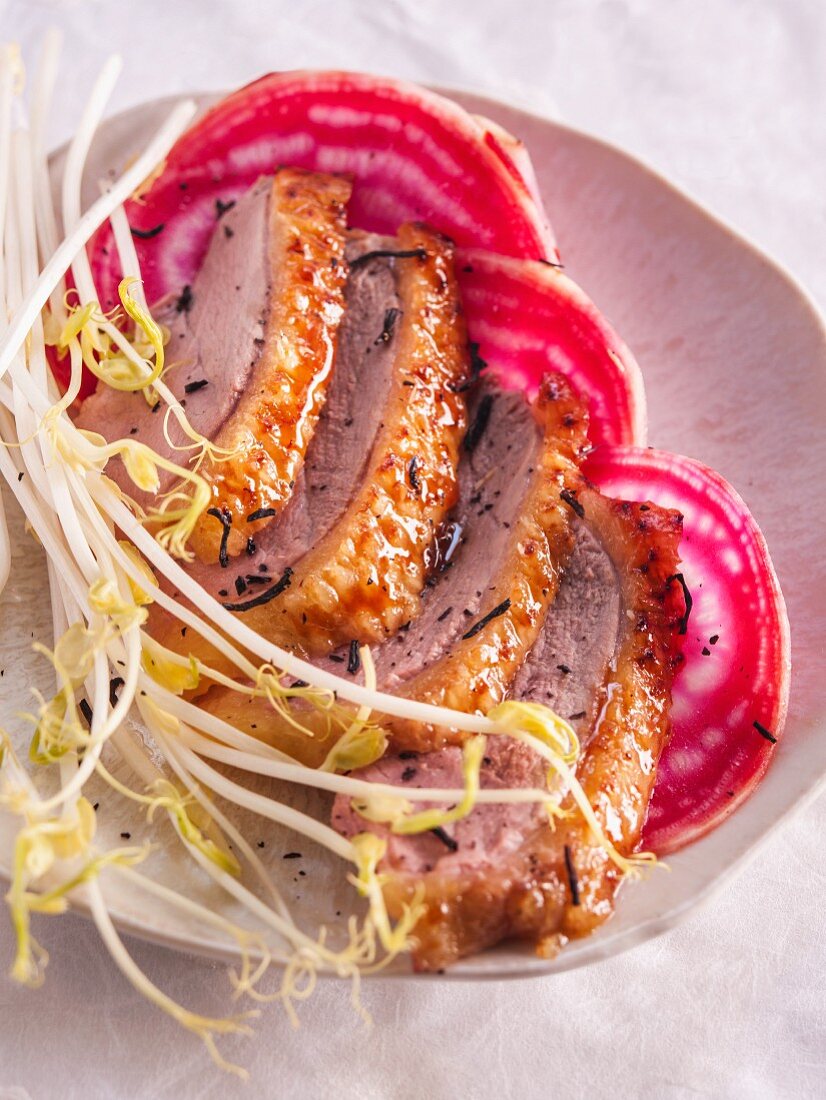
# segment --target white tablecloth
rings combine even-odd
[[[198,1042],[136,996],[109,960],[90,924],[73,916],[38,924],[52,957],[45,987],[30,993],[0,977],[0,1098],[134,1098],[262,1096],[359,1098],[684,1096],[795,1097],[826,1095],[826,857],[826,801],[822,798],[774,838],[757,861],[706,911],[660,939],[604,964],[546,980],[478,985],[401,980],[370,985],[364,994],[377,1025],[367,1034],[350,1008],[348,988],[324,982],[302,1012],[302,1029],[293,1033],[278,1006],[264,1012],[256,1040],[230,1040],[223,1048],[252,1071],[248,1089],[216,1071]],[[0,0],[0,37],[18,39],[31,59],[43,29],[52,21],[65,30],[67,54],[54,121],[54,141],[68,137],[97,68],[110,50],[122,51],[127,64],[114,103],[120,108],[160,94],[237,85],[268,69],[299,66],[373,68],[426,82],[468,87],[514,100],[611,139],[648,160],[788,265],[825,305],[824,235],[826,142],[826,6],[815,0],[522,0],[384,0],[384,4],[351,0]],[[189,1006],[223,1012],[227,987],[220,966],[139,943],[129,945],[151,978]],[[0,971],[9,968],[12,934],[0,912]]]

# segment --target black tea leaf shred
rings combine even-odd
[[[683,591],[685,606],[685,610],[679,621],[678,628],[678,633],[684,636],[687,632],[687,627],[693,604],[693,599],[682,573],[675,573],[667,579],[666,584],[670,585],[673,581],[677,581],[680,585]]]
[[[777,737],[774,735],[763,725],[759,721],[755,720],[752,725],[761,736],[772,744],[777,744]]]
[[[286,567],[281,577],[274,585],[250,600],[242,603],[231,603],[222,605],[225,609],[235,612],[245,612],[259,606],[265,605],[278,596],[290,586],[293,569]]]
[[[442,826],[438,826],[431,829],[430,832],[435,836],[452,852],[458,851],[458,843],[445,830]]]
[[[349,261],[350,270],[365,265],[375,258],[387,258],[402,259],[415,258],[421,260],[427,259],[427,252],[425,248],[416,248],[409,250],[394,250],[380,249],[367,252]]]
[[[165,223],[162,222],[147,230],[141,230],[134,227],[130,227],[130,231],[132,236],[138,239],[145,240],[152,239],[161,233],[165,227]]]
[[[232,515],[226,508],[220,509],[215,507],[208,509],[206,514],[217,518],[222,525],[222,533],[219,551],[219,562],[222,568],[226,568],[228,564],[227,544],[232,523]]]
[[[471,638],[481,631],[488,623],[508,611],[511,605],[511,599],[508,597],[484,616],[484,617],[473,625],[462,637],[463,641]]]
[[[570,847],[569,845],[564,845],[564,855],[565,863],[571,894],[572,906],[580,906],[580,897],[579,886]]]
[[[579,518],[584,518],[585,512],[583,505],[578,499],[574,491],[567,489],[560,490],[560,497],[574,512]]]
[[[463,448],[470,453],[475,449],[482,437],[487,427],[491,413],[494,399],[492,394],[485,394],[480,401],[473,420],[463,440]]]

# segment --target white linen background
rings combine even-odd
[[[826,1095],[826,856],[826,798],[822,797],[771,840],[760,856],[709,908],[669,934],[608,962],[546,979],[480,985],[408,980],[368,984],[363,998],[377,1021],[369,1034],[354,1016],[346,986],[324,982],[301,1011],[302,1029],[294,1033],[277,1005],[264,1012],[254,1040],[229,1039],[221,1049],[252,1072],[248,1088],[215,1070],[200,1043],[139,998],[119,975],[88,922],[73,916],[37,923],[52,956],[44,988],[30,993],[0,976],[0,1100],[199,1097],[478,1098],[651,1096],[802,1097]],[[66,48],[51,134],[56,144],[69,136],[98,66],[112,49],[123,53],[126,63],[112,109],[168,93],[235,86],[269,69],[306,66],[365,68],[499,95],[600,135],[641,156],[787,265],[824,307],[826,303],[826,126],[826,6],[817,0],[520,0],[386,0],[382,3],[317,0],[0,0],[0,38],[19,40],[30,63],[48,23],[63,28]],[[228,988],[221,966],[134,941],[129,946],[151,979],[192,1008],[221,1013]],[[6,975],[13,940],[5,914],[0,911],[0,972]]]

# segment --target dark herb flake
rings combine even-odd
[[[762,737],[773,744],[777,744],[777,737],[774,735],[763,725],[759,721],[755,720],[752,725]]]
[[[118,695],[119,690],[124,684],[124,678],[117,676],[110,679],[109,690],[109,700],[110,706],[114,708],[118,701],[119,696]]]
[[[165,227],[165,223],[162,222],[147,230],[142,230],[135,227],[130,227],[130,231],[132,236],[138,239],[145,240],[151,239],[159,235]]]
[[[232,515],[226,508],[218,509],[216,506],[207,510],[206,514],[214,517],[218,519],[222,526],[222,534],[220,543],[218,560],[222,568],[226,568],[228,564],[227,544],[232,524]]]
[[[250,600],[242,603],[223,604],[225,609],[235,612],[244,612],[266,604],[278,596],[290,586],[293,569],[286,567],[280,579],[274,585]]]
[[[560,498],[573,510],[575,514],[581,518],[585,517],[585,511],[582,503],[578,500],[575,492],[568,489],[564,489],[560,491]]]
[[[175,310],[179,313],[188,313],[192,306],[194,299],[190,284],[185,284],[181,293],[175,301]]]
[[[461,637],[466,640],[474,636],[478,633],[490,622],[508,611],[511,605],[511,599],[508,597],[484,616],[483,618],[476,623]]]
[[[486,429],[490,418],[494,399],[492,394],[485,394],[480,401],[476,409],[473,421],[470,425],[463,441],[464,451],[471,452],[476,448]]]
[[[693,603],[693,599],[687,585],[682,573],[675,573],[668,578],[666,584],[670,585],[673,581],[677,581],[681,586],[683,593],[685,605],[685,610],[679,621],[678,628],[678,633],[684,636],[687,632],[687,627]]]
[[[408,476],[410,487],[417,493],[420,489],[421,485],[418,476],[419,458],[414,455],[410,460],[408,464]]]
[[[457,393],[462,393],[472,388],[488,365],[487,361],[479,354],[479,342],[469,341],[468,346],[470,365],[470,372],[464,381],[455,385],[448,385],[452,392]]]
[[[374,342],[374,346],[384,345],[388,344],[392,338],[393,332],[397,321],[402,313],[401,309],[393,307],[386,310],[384,315],[382,329],[380,333]]]
[[[580,896],[578,880],[574,866],[571,850],[569,845],[564,845],[564,853],[565,865],[568,878],[571,894],[572,906],[580,906]]]
[[[374,259],[383,258],[405,259],[412,258],[423,260],[427,259],[427,251],[423,248],[417,248],[409,250],[393,250],[381,249],[369,251],[355,258],[348,263],[351,270],[365,265]]]
[[[430,832],[438,839],[452,852],[458,851],[458,844],[453,837],[448,834],[443,827],[438,826],[431,829]]]
[[[263,507],[249,514],[246,518],[248,523],[255,522],[262,519],[274,517],[277,514],[276,509],[272,508]]]

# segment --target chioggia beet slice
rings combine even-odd
[[[549,373],[561,373],[587,401],[591,423],[590,437],[593,444],[644,444],[646,437],[646,404],[641,372],[632,354],[586,294],[558,268],[536,261],[515,259],[479,250],[461,249],[457,256],[457,268],[470,341],[478,346],[478,355],[492,369],[503,386],[524,389],[531,397],[538,391],[542,378]]]
[[[393,235],[403,222],[420,219],[461,245],[484,247],[511,255],[556,259],[555,243],[533,186],[526,184],[527,154],[522,153],[518,170],[501,146],[503,130],[490,142],[486,127],[450,100],[415,85],[386,78],[343,72],[289,72],[269,74],[222,99],[191,127],[174,146],[161,171],[127,207],[150,304],[168,294],[178,294],[198,270],[220,214],[259,178],[285,165],[353,177],[353,194],[349,209],[352,227]],[[117,304],[116,290],[120,271],[109,228],[104,226],[91,245],[93,267],[103,308]]]
[[[789,687],[790,655],[789,628],[784,602],[763,535],[741,497],[720,475],[695,460],[659,451],[601,446],[588,461],[586,472],[605,494],[652,502],[681,511],[684,517],[684,534],[680,545],[681,575],[691,599],[685,626],[684,649],[685,664],[674,684],[672,712],[673,733],[663,754],[643,839],[644,846],[663,853],[675,850],[713,829],[747,798],[759,782],[770,763],[783,730]]]

